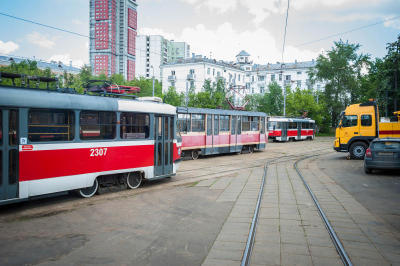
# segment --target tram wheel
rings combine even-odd
[[[194,149],[191,153],[191,157],[194,161],[195,160],[199,158],[199,151],[195,150]]]
[[[129,189],[133,189],[137,188],[141,185],[143,178],[142,179],[142,174],[138,172],[131,172],[126,175],[126,180],[127,188]]]
[[[251,154],[254,152],[254,146],[249,146],[248,149],[248,153]]]
[[[93,185],[91,187],[83,188],[78,190],[79,195],[84,198],[89,198],[93,196],[97,191],[99,187],[99,184],[97,178],[94,181]]]

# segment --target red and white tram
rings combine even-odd
[[[315,136],[315,121],[308,118],[298,118],[276,117],[270,117],[268,124],[269,138],[275,141],[284,141],[303,140],[307,139],[312,140]]]
[[[182,158],[184,154],[191,156],[193,159],[197,159],[200,154],[205,155],[242,152],[243,151],[252,152],[256,149],[260,150],[265,148],[268,137],[266,129],[267,114],[260,112],[253,112],[229,110],[197,108],[177,107],[178,119],[177,125],[182,139]]]
[[[82,95],[45,90],[10,87],[0,87],[0,204],[21,200],[40,195],[64,191],[77,190],[82,197],[91,197],[99,188],[116,184],[132,188],[138,187],[144,179],[154,179],[175,175],[180,157],[180,144],[176,136],[176,107],[167,104],[151,101]]]

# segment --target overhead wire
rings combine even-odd
[[[355,28],[342,32],[337,33],[325,36],[325,37],[318,39],[306,42],[295,46],[295,47],[299,47],[303,46],[324,40],[334,37],[342,35],[356,31],[370,27],[384,23],[390,21],[400,18],[400,15],[391,18],[382,20],[374,23],[369,24]]]
[[[284,53],[286,41],[287,26],[288,22],[289,6],[289,0],[287,2],[287,4],[286,17],[284,30],[284,34],[282,50],[282,64],[284,61]]]

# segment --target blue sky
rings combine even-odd
[[[148,34],[161,34],[170,39],[189,42],[193,52],[225,60],[234,60],[234,56],[243,49],[249,52],[256,63],[261,63],[281,61],[281,55],[284,24],[287,0],[138,0],[138,21],[139,33]],[[287,44],[283,61],[310,60],[322,52],[331,48],[334,40],[342,39],[361,44],[361,52],[370,54],[373,58],[385,56],[386,43],[393,42],[400,31],[400,18],[395,20],[337,37],[299,47],[300,44],[396,16],[400,15],[400,0],[291,0],[287,33]],[[60,32],[0,16],[0,53],[32,57],[48,60],[59,60],[68,63],[71,59],[76,66],[88,62],[88,39]],[[89,0],[1,0],[0,12],[2,12],[88,35]]]

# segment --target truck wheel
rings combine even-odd
[[[361,142],[354,142],[350,147],[350,154],[352,159],[356,159],[360,160],[364,158],[367,147],[367,146],[365,143]]]

